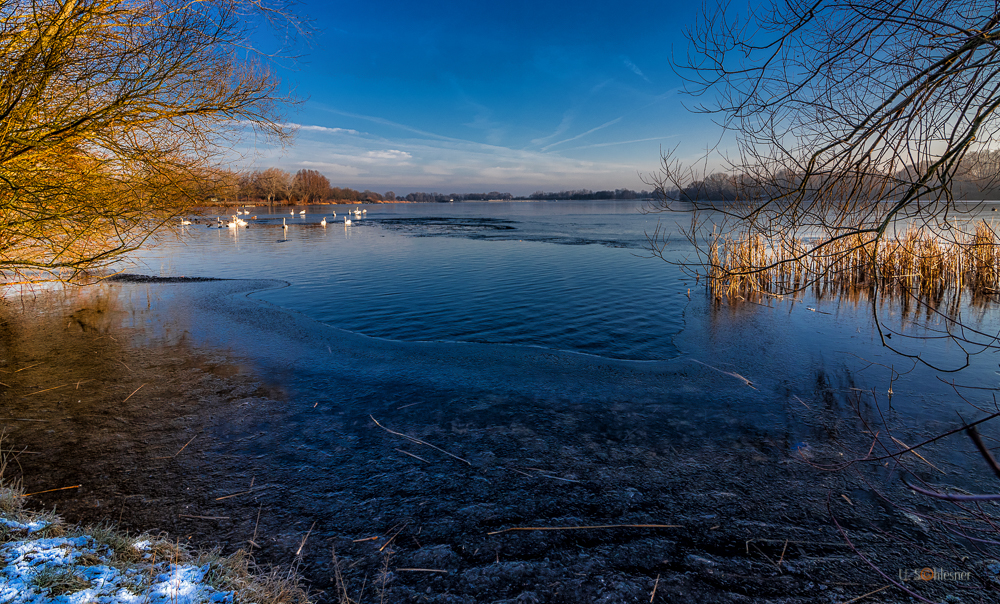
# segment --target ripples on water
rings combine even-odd
[[[143,264],[135,270],[167,275],[281,279],[290,282],[289,288],[257,294],[259,298],[341,328],[371,336],[399,340],[484,342],[537,346],[623,359],[651,360],[676,357],[672,339],[682,326],[687,284],[680,273],[645,253],[646,232],[653,232],[658,218],[640,213],[642,202],[575,202],[423,204],[388,204],[367,206],[368,214],[346,229],[342,222],[345,206],[312,206],[305,217],[258,213],[250,228],[237,230],[187,227],[180,240],[168,239],[138,258]],[[282,218],[291,225],[282,236]],[[324,215],[331,222],[324,228],[319,223]]]
[[[140,254],[135,271],[161,275],[280,279],[290,285],[250,295],[344,330],[390,340],[479,342],[531,346],[613,358],[646,361],[684,356],[775,384],[839,374],[846,392],[858,385],[886,391],[891,371],[905,371],[905,377],[893,383],[897,404],[940,414],[940,400],[955,399],[954,391],[936,377],[984,388],[996,386],[998,366],[989,353],[972,357],[973,367],[956,374],[939,374],[880,345],[867,301],[809,298],[763,301],[767,304],[713,305],[703,296],[704,289],[672,265],[650,258],[644,246],[659,222],[669,234],[669,252],[675,260],[686,257],[692,249],[674,222],[689,219],[687,215],[649,215],[641,213],[642,202],[567,202],[416,204],[368,205],[368,215],[346,229],[341,222],[346,206],[313,206],[305,217],[258,212],[249,229],[231,230],[188,226],[179,239],[167,238],[160,246]],[[918,354],[941,366],[958,367],[965,361],[962,349],[940,335],[947,327],[937,316],[920,318],[902,311],[894,301],[881,301],[880,320],[898,332],[892,343],[905,353]],[[998,317],[994,310],[968,307],[962,316],[985,332],[997,332]],[[339,217],[323,228],[319,220],[335,211]]]

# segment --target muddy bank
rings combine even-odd
[[[277,283],[257,282],[183,283],[121,283],[74,294],[8,303],[0,330],[4,447],[16,449],[28,492],[82,485],[35,496],[38,505],[55,508],[70,521],[112,520],[134,530],[161,530],[200,546],[251,549],[260,563],[299,565],[321,601],[337,601],[334,551],[349,595],[362,601],[415,602],[843,602],[891,584],[849,547],[834,518],[855,546],[893,579],[914,568],[970,569],[979,581],[922,583],[916,587],[928,597],[992,602],[990,556],[966,544],[950,551],[934,527],[920,517],[940,507],[903,489],[889,469],[865,468],[862,473],[818,471],[814,466],[866,451],[872,441],[856,417],[844,378],[803,370],[805,377],[764,375],[748,385],[707,366],[686,361],[635,363],[513,347],[389,342],[349,334],[249,299],[245,294]],[[917,471],[938,480],[985,481],[960,446]],[[868,601],[906,601],[905,593],[889,586]]]

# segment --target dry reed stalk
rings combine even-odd
[[[894,585],[888,584],[884,586],[852,599],[847,601],[843,602],[843,604],[851,604],[855,602],[880,592]]]
[[[262,509],[262,502],[259,506],[258,513],[256,518],[253,536],[250,541],[251,547],[251,553],[254,546],[259,547],[255,542],[257,534],[259,523],[260,514]]]
[[[419,460],[426,463],[432,463],[427,460],[414,454],[408,452],[397,448],[394,448],[394,450]]]
[[[136,393],[143,387],[148,384],[144,383],[141,385],[132,392],[123,402],[124,403],[126,402]]]
[[[846,547],[846,545],[842,542],[825,542],[805,540],[773,539],[756,538],[754,539],[747,540],[745,544],[747,554],[749,554],[749,544],[759,542],[766,543],[787,543],[799,545],[829,546]]]
[[[681,525],[645,524],[618,524],[616,525],[602,525],[580,526],[548,527],[514,527],[496,531],[488,532],[487,535],[493,535],[518,531],[560,531],[579,530],[602,529],[629,528],[685,528]]]
[[[242,495],[247,494],[267,488],[270,485],[263,485],[256,488],[251,488],[247,490],[216,498],[215,497],[215,501],[219,501]]]
[[[42,393],[61,388],[62,388],[69,385],[68,384],[64,384],[59,386],[48,388],[43,390],[32,392],[21,396],[24,397],[31,396],[37,394]]]
[[[334,571],[335,584],[338,590],[337,598],[340,604],[354,604],[354,600],[349,597],[341,568],[340,563],[336,556],[335,548],[332,548],[332,559]]]
[[[448,452],[436,446],[411,436],[398,432],[394,431],[383,426],[372,416],[370,414],[370,417],[377,426],[390,433],[407,439],[418,444],[421,444],[432,448],[449,456],[465,463],[471,466],[471,462],[465,459]]]
[[[152,458],[154,459],[169,459],[174,458],[182,452],[199,434],[196,434],[175,453],[171,456],[157,457]]]
[[[304,537],[296,553],[296,557],[300,556],[306,542],[312,531],[316,523],[315,520],[309,530]]]
[[[52,489],[37,492],[18,495],[20,497],[26,497],[34,495],[52,492],[79,488],[83,485],[74,485],[70,486]]]
[[[408,521],[401,526],[386,542],[386,543],[381,546],[378,551],[381,552],[392,543],[399,534],[407,527],[409,523]]]
[[[712,234],[708,247],[706,285],[715,300],[745,300],[760,295],[777,295],[793,293],[810,286],[817,296],[836,295],[855,300],[875,289],[907,299],[918,298],[938,305],[950,291],[954,303],[965,289],[976,297],[1000,295],[1000,238],[992,224],[981,219],[970,233],[933,232],[913,226],[899,233],[878,238],[871,234],[855,234],[841,238],[832,230],[809,242],[791,234],[780,233],[767,242],[758,234]],[[823,241],[829,241],[819,247],[809,248]]]
[[[900,446],[903,447],[918,458],[929,466],[941,473],[945,475],[945,472],[930,462],[920,454],[898,439],[890,435],[890,438]]]
[[[716,371],[735,378],[743,382],[748,386],[756,390],[756,388],[750,380],[739,374],[734,372],[728,372],[697,360],[692,358],[690,360],[697,363],[707,367]]]

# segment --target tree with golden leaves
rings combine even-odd
[[[141,245],[154,230],[197,202],[225,147],[248,129],[279,140],[289,136],[277,113],[283,97],[277,79],[246,43],[253,25],[286,17],[284,11],[256,0],[7,0],[0,3],[0,279],[7,283],[49,280],[80,281]]]

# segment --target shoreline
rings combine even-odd
[[[39,495],[38,506],[61,509],[74,523],[120,518],[125,529],[169,532],[198,546],[234,551],[254,540],[258,559],[284,567],[298,562],[322,602],[335,601],[338,567],[352,596],[378,576],[391,602],[614,601],[649,601],[653,589],[661,602],[739,602],[748,597],[786,603],[845,601],[886,584],[849,549],[829,517],[832,510],[859,545],[904,568],[957,568],[879,536],[871,523],[919,534],[920,525],[884,505],[850,476],[819,473],[808,464],[838,458],[834,446],[813,444],[806,459],[788,456],[788,444],[756,427],[726,436],[716,416],[692,423],[685,410],[701,384],[715,384],[704,405],[718,398],[760,396],[720,381],[712,371],[682,370],[679,391],[664,389],[640,400],[620,383],[671,375],[662,369],[631,370],[626,363],[579,360],[582,374],[609,373],[599,394],[570,379],[548,383],[539,361],[565,366],[565,355],[527,350],[521,360],[463,344],[460,348],[392,342],[356,344],[362,337],[316,327],[315,323],[245,297],[246,286],[224,283],[125,283],[96,301],[79,299],[34,310],[4,324],[4,380],[22,394],[2,393],[11,439],[33,445],[21,458],[31,491],[82,483],[83,489]],[[469,372],[486,359],[505,359],[509,366],[494,373],[488,390]],[[271,364],[243,356],[237,341],[256,342]],[[519,527],[612,527],[538,531],[509,531]],[[922,503],[892,484],[885,488],[912,504]],[[502,382],[508,371],[527,384]],[[53,436],[46,432],[66,423],[69,431]],[[987,560],[970,561],[981,574]],[[679,525],[672,528],[643,528],[639,525]]]

